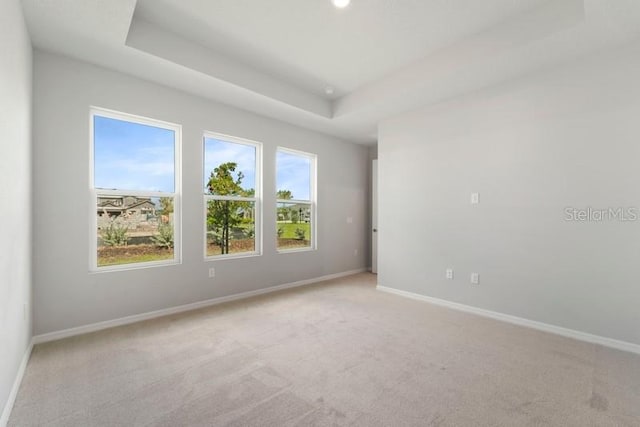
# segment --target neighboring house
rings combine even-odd
[[[150,216],[156,216],[156,207],[150,198],[146,198],[130,196],[112,196],[108,197],[98,197],[97,206],[97,215],[106,215],[110,217],[127,216],[141,215]]]
[[[278,221],[287,222],[302,222],[309,223],[311,219],[311,213],[308,204],[302,204],[294,203],[286,204],[286,207],[279,203],[278,216]]]
[[[247,209],[240,207],[236,210],[236,214],[241,218],[246,219],[253,219],[254,213],[253,209]]]

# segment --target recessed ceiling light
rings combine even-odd
[[[325,89],[325,93],[328,95],[332,95],[334,92],[334,88],[330,86],[327,86]]]
[[[332,0],[333,5],[338,8],[344,8],[348,6],[350,2],[350,0]]]

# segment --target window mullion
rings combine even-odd
[[[228,196],[214,195],[213,195],[205,195],[205,199],[206,198],[210,200],[218,200],[237,201],[256,202],[258,198],[252,197]]]

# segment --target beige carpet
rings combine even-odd
[[[348,425],[369,426],[640,426],[640,356],[634,355],[470,315],[376,291],[374,275],[362,274],[342,279],[36,346],[10,419],[9,426],[308,426]]]

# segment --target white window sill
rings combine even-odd
[[[250,258],[259,257],[263,254],[259,252],[249,252],[251,253],[233,254],[229,254],[210,256],[204,258],[204,262],[218,261],[235,259]]]
[[[91,274],[96,274],[127,271],[161,267],[166,266],[182,265],[181,260],[164,260],[162,261],[153,261],[141,263],[137,263],[114,265],[100,267],[96,267],[88,272]]]
[[[308,247],[306,248],[286,249],[281,249],[277,250],[277,253],[280,254],[301,253],[302,252],[312,252],[317,250],[318,249],[312,247]]]

